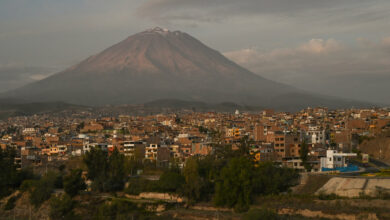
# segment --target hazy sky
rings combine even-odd
[[[187,32],[250,70],[267,78],[286,83],[312,91],[338,96],[380,102],[390,103],[390,0],[218,0],[33,0],[0,0],[0,92],[39,79],[80,61],[131,35],[152,27],[159,26]]]

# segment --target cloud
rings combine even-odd
[[[139,9],[141,15],[150,16],[164,16],[180,12],[180,10],[186,10],[195,13],[199,13],[202,11],[217,12],[221,13],[226,12],[230,13],[225,15],[250,14],[254,14],[263,13],[267,14],[274,13],[293,13],[313,9],[330,7],[350,0],[329,0],[325,1],[311,0],[294,0],[293,4],[290,0],[243,0],[239,1],[233,0],[199,0],[195,1],[191,0],[148,0]]]
[[[352,98],[385,103],[390,103],[389,95],[390,93],[390,55],[390,38],[384,38],[383,40],[375,42],[364,39],[360,39],[351,45],[347,45],[333,39],[312,39],[302,44],[295,47],[274,49],[267,51],[262,51],[255,48],[250,48],[234,51],[224,53],[225,56],[256,73],[271,79],[313,91],[331,95],[348,97]]]
[[[314,17],[320,17],[322,11],[326,15],[328,20],[333,20],[340,22],[340,17],[330,17],[329,13],[335,12],[344,18],[348,16],[348,20],[359,20],[359,22],[372,21],[379,19],[387,18],[388,12],[382,8],[371,7],[386,1],[380,0],[375,0],[369,3],[363,0],[293,0],[239,0],[181,0],[147,0],[138,8],[137,13],[140,17],[149,18],[156,22],[172,24],[186,20],[190,17],[193,21],[201,22],[214,21],[220,21],[235,17],[267,16],[271,15],[287,17],[301,17],[307,15],[311,15]],[[361,10],[361,8],[368,9],[370,10]]]
[[[0,67],[0,92],[4,92],[8,90],[14,89],[35,81],[40,80],[49,76],[56,72],[58,70],[55,68],[44,67],[30,66],[26,66],[19,64],[2,64]]]
[[[341,49],[341,44],[335,40],[333,39],[326,40],[320,39],[311,39],[310,41],[302,45],[299,49],[303,51],[304,52],[315,54],[320,54],[333,52],[338,50]]]

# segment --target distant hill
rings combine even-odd
[[[172,99],[164,99],[162,100],[158,100],[150,102],[144,104],[144,109],[155,109],[159,110],[164,109],[183,110],[184,109],[202,112],[206,111],[229,112],[234,112],[235,110],[246,111],[259,111],[265,108],[258,106],[244,106],[233,103],[227,102],[215,104],[211,104],[203,102],[189,101],[180,100]]]
[[[28,100],[36,102],[54,102],[59,101],[82,105],[131,104],[140,104],[158,100],[167,100],[171,99],[184,100],[192,102],[219,103],[229,102],[244,106],[263,106],[280,110],[297,110],[311,106],[324,106],[335,108],[371,106],[369,104],[360,102],[310,94],[303,90],[269,80],[255,74],[229,60],[220,53],[210,48],[186,33],[158,28],[154,28],[131,36],[96,55],[92,56],[76,65],[42,80],[3,94],[2,97],[9,97]]]
[[[23,101],[19,100],[0,99],[0,120],[8,117],[17,116],[27,116],[35,114],[50,113],[60,112],[66,110],[76,110],[87,109],[87,107],[72,104],[68,104],[63,102],[54,102],[38,103],[40,102],[32,103],[27,103]]]

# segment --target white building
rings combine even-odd
[[[346,167],[349,165],[345,162],[346,157],[354,157],[358,155],[355,153],[339,153],[335,150],[327,150],[327,154],[326,157],[322,157],[321,160],[321,168],[325,168],[332,169]]]
[[[67,151],[67,146],[65,145],[59,145],[57,146],[58,148],[58,153],[65,154]]]
[[[309,128],[307,132],[306,131],[306,135],[311,144],[325,144],[326,140],[326,137],[325,130],[317,126],[309,126]]]
[[[21,132],[24,132],[22,133],[26,135],[27,134],[32,134],[36,133],[36,129],[34,128],[26,128]]]
[[[87,143],[83,145],[83,153],[89,152],[92,149],[90,148],[95,148],[95,147],[99,148],[104,151],[107,151],[108,149],[108,144],[104,143],[91,143],[87,142]]]

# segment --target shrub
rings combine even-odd
[[[74,205],[75,207],[75,202],[73,201],[69,195],[65,194],[62,196],[53,196],[50,200],[50,204],[49,202],[50,207],[50,211],[49,215],[51,219],[67,219],[72,220],[77,218],[73,211]]]
[[[319,199],[322,200],[334,200],[339,198],[340,197],[335,194],[334,193],[330,194],[326,194],[321,192],[318,196]]]
[[[275,220],[280,219],[277,214],[273,211],[272,210],[263,208],[264,209],[252,209],[246,213],[243,217],[243,220]]]
[[[70,174],[64,178],[64,182],[63,183],[65,192],[70,196],[72,197],[76,196],[79,192],[81,190],[82,190],[86,189],[86,185],[83,179],[82,178],[82,170],[72,170]]]
[[[129,181],[129,185],[125,190],[126,193],[133,195],[138,195],[142,192],[159,192],[161,191],[159,186],[158,181],[154,181],[138,178],[134,178]]]
[[[20,196],[19,194],[11,197],[10,197],[4,207],[4,210],[11,210],[15,207],[15,203],[18,199]]]
[[[39,180],[25,182],[22,186],[23,190],[27,189],[30,193],[30,203],[34,205],[37,208],[44,202],[50,198],[53,191],[54,190],[56,181],[58,177],[59,176],[55,173],[50,172],[44,176]]]
[[[95,219],[127,219],[140,219],[144,211],[138,208],[136,204],[126,201],[118,200],[114,200],[110,203],[106,203],[101,205],[98,209],[95,216]]]
[[[165,171],[161,176],[158,182],[159,191],[164,192],[176,192],[181,188],[184,183],[185,185],[185,180],[183,176],[178,172],[172,171]]]

